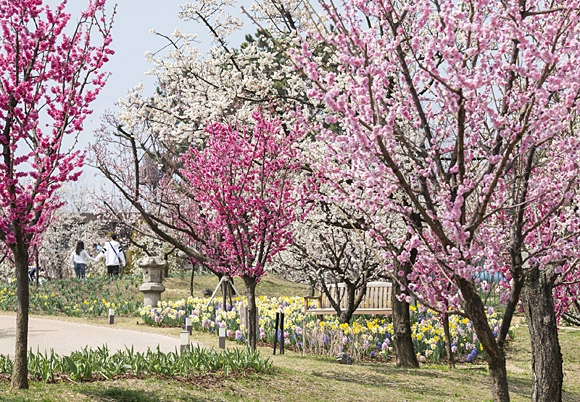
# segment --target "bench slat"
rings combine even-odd
[[[358,308],[353,314],[392,314],[391,293],[391,283],[387,282],[369,282],[367,285],[367,290]],[[336,314],[336,311],[331,307],[328,299],[324,293],[320,296],[312,296],[304,298],[305,313],[310,314],[325,315]],[[343,283],[329,285],[329,290],[334,299],[339,301],[341,309],[346,309],[346,285]],[[316,300],[316,308],[309,307],[309,300]]]
[[[356,310],[353,314],[358,315],[392,315],[392,308],[386,308],[383,309],[379,308],[361,308]],[[319,315],[335,315],[336,311],[332,308],[317,308],[313,309],[309,309],[307,312],[308,314]]]

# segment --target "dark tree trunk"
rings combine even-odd
[[[397,281],[393,281],[392,290],[392,309],[393,331],[394,331],[393,340],[396,358],[396,364],[398,367],[413,368],[420,367],[415,353],[412,337],[410,318],[409,305],[405,300],[399,302],[398,297],[401,293],[401,286]],[[405,279],[406,281],[406,272]]]
[[[401,284],[406,287],[408,284],[407,276],[412,270],[412,265],[416,258],[416,250],[413,250],[411,257],[411,263],[407,264],[401,264],[394,258],[394,272],[402,271],[403,275],[392,280],[392,293],[391,297],[392,303],[393,337],[396,359],[396,364],[399,367],[412,368],[420,367],[415,352],[412,338],[411,323],[409,305],[405,300],[399,301],[398,297],[402,292]]]
[[[353,316],[353,314],[356,309],[357,304],[355,299],[356,295],[356,286],[348,283],[347,284],[346,290],[344,295],[340,295],[340,297],[347,297],[346,307],[347,306],[344,310],[339,306],[342,304],[340,298],[337,301],[338,307],[337,311],[339,314],[339,323],[349,323]],[[361,292],[364,293],[364,288]]]
[[[39,261],[39,255],[38,251],[35,251],[35,265],[36,269],[35,274],[35,283],[38,288],[40,282],[39,277],[40,279],[40,273],[41,269]]]
[[[345,287],[338,287],[330,288],[325,281],[324,277],[320,277],[320,282],[322,286],[322,292],[325,293],[328,298],[331,307],[335,310],[340,323],[349,323],[353,316],[354,312],[359,305],[366,292],[366,283],[357,288],[357,284],[346,280],[343,283]],[[357,296],[357,289],[359,293]]]
[[[255,351],[257,346],[257,338],[258,330],[257,326],[258,320],[257,321],[258,313],[256,303],[255,293],[257,282],[255,277],[248,276],[244,275],[242,278],[244,282],[246,289],[246,296],[248,304],[248,343],[251,349],[251,350]]]
[[[17,245],[13,250],[15,265],[15,271],[17,283],[17,296],[18,302],[16,318],[16,328],[15,351],[14,364],[11,382],[11,389],[28,389],[28,374],[27,359],[28,341],[29,303],[28,253],[28,249],[23,245]]]
[[[453,356],[452,344],[451,346],[452,341],[450,333],[449,318],[448,314],[442,314],[442,322],[445,336],[446,350],[448,356],[449,362],[449,367],[453,369],[455,368],[454,355]]]
[[[165,265],[163,275],[164,278],[168,278],[169,276],[169,263],[168,259],[169,253],[165,253],[164,256]],[[121,271],[120,273],[122,277],[123,272]],[[123,270],[123,267],[121,267],[121,270]]]
[[[222,281],[222,309],[224,312],[227,311],[227,299],[229,287],[229,279],[225,279],[223,283]]]
[[[552,291],[553,287],[553,279],[548,271],[541,271],[536,268],[527,275],[522,293],[522,302],[530,335],[532,354],[532,391],[531,400],[535,402],[558,402],[562,400],[563,369],[563,361],[559,343],[557,323],[554,308]]]
[[[192,265],[191,273],[190,278],[190,294],[193,298],[194,288],[194,281],[195,265]]]
[[[455,280],[459,287],[463,296],[465,311],[473,325],[479,340],[485,352],[486,352],[491,384],[492,397],[495,402],[507,402],[510,400],[507,376],[505,352],[496,340],[494,335],[488,323],[483,303],[472,282],[456,275]]]

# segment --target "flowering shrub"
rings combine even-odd
[[[303,315],[303,299],[299,297],[270,298],[261,295],[257,301],[259,313],[259,340],[272,345],[275,338],[289,347],[310,353],[333,356],[343,351],[356,358],[377,358],[388,359],[393,350],[392,340],[393,327],[389,317],[359,316],[350,324],[340,324],[337,316],[325,316],[325,321],[320,321],[315,315]],[[145,307],[139,313],[146,324],[161,326],[182,326],[186,316],[191,317],[193,330],[211,333],[215,333],[219,327],[227,328],[226,335],[229,340],[243,342],[246,336],[245,327],[241,321],[240,313],[246,305],[245,298],[237,298],[223,310],[219,301],[208,302],[207,298],[190,298],[175,302],[161,301],[157,307]],[[439,316],[432,311],[419,307],[411,306],[412,314],[412,339],[420,361],[437,362],[446,354],[443,327]],[[450,316],[450,327],[452,350],[456,357],[472,362],[482,350],[481,346],[468,319],[457,316]],[[275,331],[276,312],[284,313],[284,331]],[[490,309],[487,316],[491,327],[496,328],[500,318],[497,313]]]

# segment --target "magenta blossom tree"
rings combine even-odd
[[[217,272],[241,277],[245,283],[249,312],[248,343],[255,350],[257,340],[255,289],[267,265],[275,254],[286,248],[293,239],[289,225],[295,220],[295,211],[298,206],[296,187],[297,172],[300,167],[294,145],[295,134],[287,134],[277,120],[269,121],[259,113],[254,113],[255,126],[236,128],[218,123],[208,125],[204,131],[208,134],[207,145],[202,151],[192,147],[181,159],[183,163],[182,176],[187,182],[183,192],[190,211],[196,211],[190,222],[198,228],[198,235],[204,240],[199,251],[206,259],[205,263]]]
[[[578,257],[578,232],[577,218],[578,164],[577,118],[580,81],[575,71],[580,59],[580,3],[573,0],[500,2],[481,0],[423,0],[391,2],[348,0],[340,4],[322,1],[332,28],[301,36],[314,38],[293,55],[296,64],[312,81],[311,99],[329,107],[326,124],[341,124],[342,130],[329,131],[323,126],[313,128],[328,145],[328,159],[343,169],[318,168],[337,184],[337,197],[351,202],[370,214],[379,210],[399,217],[411,236],[400,239],[404,250],[398,257],[400,263],[412,263],[412,271],[394,271],[410,282],[401,296],[410,293],[441,310],[451,309],[470,318],[484,349],[490,372],[493,400],[509,401],[504,345],[511,320],[520,300],[524,303],[535,353],[548,352],[534,360],[533,400],[561,400],[562,375],[552,299],[552,286]],[[498,328],[490,328],[485,315],[486,308],[478,291],[484,276],[499,274],[504,280],[505,319]],[[331,63],[320,63],[315,45],[333,54]],[[365,197],[357,197],[355,192],[344,191],[344,184],[365,190]],[[388,237],[385,227],[377,227],[376,232]]]
[[[84,120],[91,111],[89,107],[105,83],[106,75],[102,69],[110,54],[110,30],[112,21],[105,17],[105,0],[90,1],[87,8],[76,22],[70,23],[71,16],[65,12],[65,1],[52,10],[40,0],[1,0],[0,5],[0,145],[2,151],[0,162],[0,238],[13,256],[17,281],[18,308],[16,322],[15,360],[11,389],[28,388],[27,349],[29,294],[28,272],[30,246],[45,229],[53,211],[61,205],[54,192],[64,183],[78,178],[84,154],[63,149],[62,142],[65,137],[81,132]]]

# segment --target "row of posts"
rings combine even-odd
[[[161,298],[161,293],[164,292],[165,288],[162,282],[163,276],[167,266],[167,262],[158,257],[144,257],[138,263],[139,267],[143,270],[143,284],[138,288],[144,295],[144,306],[157,306]],[[184,330],[180,332],[180,350],[183,352],[190,347],[190,337],[192,333],[192,324],[191,317],[186,316],[184,322]],[[223,292],[223,305],[225,310],[228,294],[230,294],[230,302],[231,298],[230,288],[238,293],[233,284],[228,276],[223,276],[211,297],[210,302],[216,294],[221,285]],[[218,327],[219,343],[219,348],[225,349],[226,345],[226,327]],[[246,328],[249,324],[247,310],[242,310],[242,322],[245,322]],[[109,308],[109,324],[114,324],[114,310]],[[281,345],[280,353],[283,353],[283,341]],[[283,314],[281,324],[283,329]]]
[[[158,257],[144,257],[137,263],[143,272],[143,284],[138,288],[144,295],[144,306],[157,306],[161,298],[161,293],[165,291],[165,287],[162,282],[164,273],[167,267],[167,262]],[[184,330],[180,332],[180,352],[183,353],[185,351],[190,349],[190,337],[192,333],[192,324],[191,317],[186,316],[184,322]]]
[[[144,295],[144,306],[157,306],[161,298],[161,293],[164,292],[165,288],[162,282],[164,272],[167,266],[167,262],[158,257],[144,257],[138,263],[139,267],[143,270],[143,284],[138,288]],[[276,313],[274,347],[273,353],[275,354],[279,337],[279,344],[280,354],[284,354],[284,313],[280,311]],[[192,324],[191,317],[186,316],[184,322],[184,330],[180,332],[180,350],[183,352],[190,347],[190,337],[192,333]],[[230,287],[237,293],[229,276],[223,276],[210,299],[210,303],[221,284],[223,291],[223,305],[225,310],[227,295],[229,291]],[[219,348],[225,349],[226,345],[226,327],[218,327],[219,343]],[[249,324],[248,310],[242,310],[242,320],[247,328]],[[114,324],[114,319],[115,313],[113,308],[109,308],[109,324]]]

